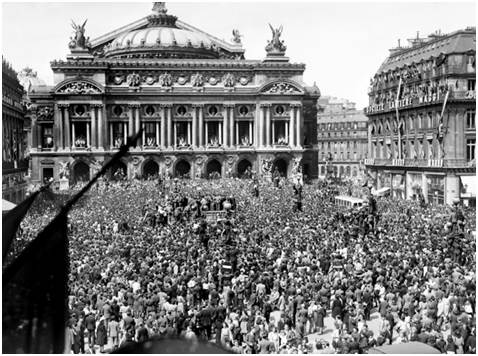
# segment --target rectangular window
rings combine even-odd
[[[119,148],[124,142],[124,123],[120,122],[115,122],[111,124],[112,126],[112,143],[114,147]]]
[[[156,123],[155,123],[148,122],[143,124],[144,126],[145,138],[145,142],[143,142],[143,145],[147,147],[151,147],[156,146]]]
[[[468,110],[466,113],[466,129],[475,129],[475,110]]]
[[[43,125],[42,126],[42,148],[53,148],[54,144],[53,135],[53,124],[45,124]]]
[[[433,117],[431,112],[429,112],[427,116],[427,128],[432,128],[433,126],[433,119],[432,119]]]
[[[475,79],[472,79],[468,80],[468,90],[470,91],[474,91],[475,89],[476,81]]]
[[[54,178],[53,177],[54,172],[52,167],[46,167],[42,169],[42,176],[43,182],[47,182]]]
[[[467,139],[466,142],[466,155],[467,161],[473,161],[475,158],[475,153],[476,139]]]

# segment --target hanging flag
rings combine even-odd
[[[439,141],[442,141],[443,137],[447,130],[447,128],[446,126],[444,131],[443,129],[444,123],[443,124],[444,112],[446,107],[449,94],[450,91],[448,90],[445,95],[444,101],[441,112],[439,122],[437,129],[437,137]]]
[[[2,353],[63,353],[64,349],[65,332],[67,317],[67,287],[69,268],[67,229],[67,214],[63,211],[45,228],[5,270],[3,276],[3,343]]]
[[[30,196],[14,208],[7,213],[2,217],[2,254],[4,260],[10,249],[10,247],[14,239],[21,222],[41,190],[38,190],[30,195]]]
[[[2,316],[3,336],[3,353],[63,353],[65,344],[65,332],[68,319],[68,289],[69,259],[67,229],[67,215],[69,211],[100,177],[126,154],[130,147],[134,145],[141,134],[141,129],[135,136],[130,138],[101,170],[74,196],[65,204],[60,212],[3,272],[3,311]]]

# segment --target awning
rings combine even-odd
[[[476,176],[460,176],[461,184],[461,196],[462,198],[471,197],[476,197],[477,190],[477,186],[476,182],[477,178]]]
[[[13,203],[4,199],[2,199],[2,212],[7,211],[9,211],[16,207],[16,204]]]

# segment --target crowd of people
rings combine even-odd
[[[208,180],[124,181],[95,187],[69,215],[70,273],[68,306],[70,313],[66,336],[66,353],[106,352],[156,336],[166,337],[179,336],[194,342],[202,340],[216,343],[226,350],[238,353],[361,353],[380,345],[418,341],[425,343],[444,353],[476,353],[475,304],[475,209],[438,206],[421,206],[418,202],[381,199],[360,210],[349,210],[333,205],[337,187],[318,182],[298,187],[284,181],[279,184],[241,179]],[[53,217],[55,206],[46,207],[38,203],[23,222],[16,243],[30,239]],[[201,197],[210,197],[210,205],[218,194],[224,197],[234,197],[235,213],[214,221],[207,221],[200,213]],[[378,328],[371,327],[378,319]]]

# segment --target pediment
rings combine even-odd
[[[280,95],[301,95],[305,92],[303,88],[298,84],[291,81],[282,80],[270,82],[265,85],[258,91],[263,94]]]
[[[88,79],[80,78],[76,78],[74,79],[70,79],[62,82],[57,85],[53,90],[54,94],[81,95],[85,95],[104,94],[104,88],[100,84]]]

